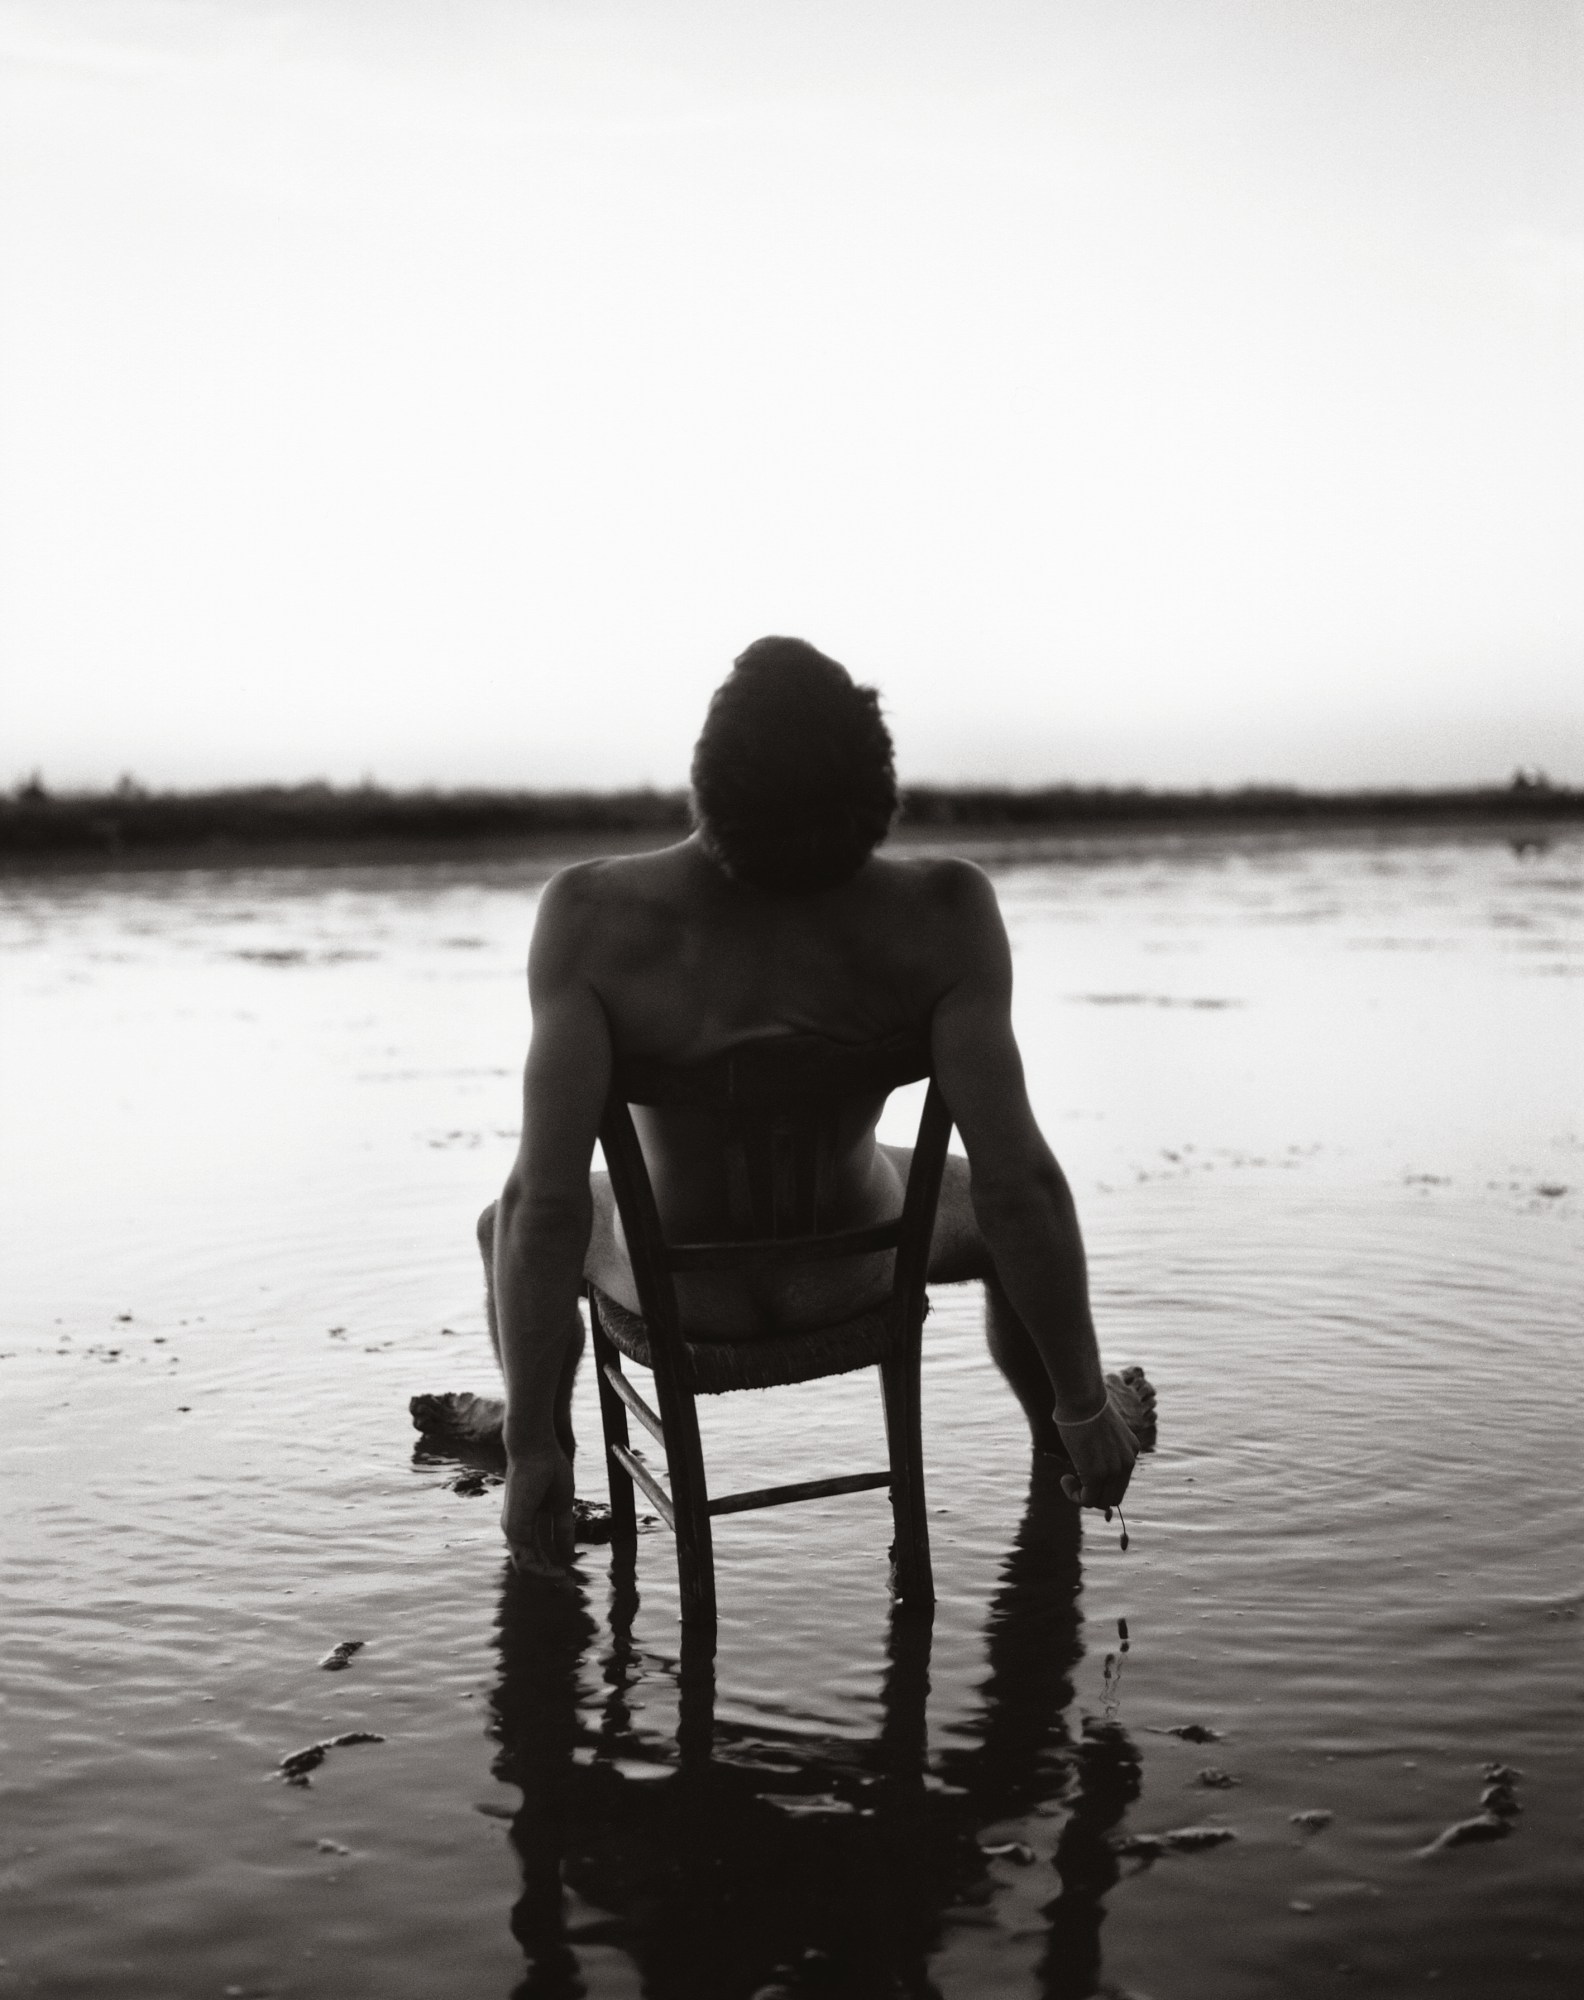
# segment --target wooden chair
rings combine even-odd
[[[900,1218],[874,1227],[831,1231],[826,1225],[829,1176],[839,1122],[866,1098],[880,1101],[895,1086],[930,1077],[929,1049],[913,1036],[853,1047],[801,1034],[752,1041],[689,1068],[618,1059],[600,1134],[642,1310],[636,1316],[592,1286],[587,1288],[608,1466],[614,1539],[636,1537],[635,1483],[674,1534],[684,1623],[713,1626],[716,1616],[711,1527],[713,1516],[888,1486],[895,1520],[894,1579],[899,1600],[911,1606],[934,1603],[923,1481],[920,1416],[920,1353],[930,1241],[952,1121],[937,1083],[930,1079]],[[810,1380],[872,1365],[880,1368],[889,1463],[887,1470],[841,1474],[709,1498],[694,1397]],[[895,1251],[891,1292],[884,1304],[846,1321],[805,1333],[733,1340],[683,1338],[673,1282],[675,1272],[763,1270],[890,1249]],[[629,1104],[692,1109],[719,1146],[734,1234],[728,1241],[670,1244],[664,1236]],[[669,1492],[629,1443],[629,1414],[664,1446]],[[624,1357],[652,1370],[659,1410],[651,1408],[622,1370]]]

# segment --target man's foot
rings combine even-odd
[[[500,1444],[504,1419],[504,1402],[499,1399],[482,1397],[468,1392],[452,1392],[441,1394],[420,1394],[412,1396],[409,1407],[414,1427],[427,1437],[463,1444],[479,1445]]]
[[[1113,1402],[1142,1449],[1152,1449],[1156,1438],[1156,1392],[1141,1366],[1133,1365],[1105,1377]]]
[[[1111,1401],[1128,1426],[1143,1451],[1153,1450],[1156,1440],[1156,1392],[1141,1366],[1134,1365],[1104,1376]],[[1036,1457],[1048,1457],[1060,1461],[1064,1468],[1071,1470],[1071,1462],[1053,1419],[1046,1417],[1036,1431],[1033,1443]]]

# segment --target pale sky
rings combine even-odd
[[[109,0],[105,0],[0,0],[0,785],[38,766],[53,785],[306,779],[546,785],[682,782],[707,691],[759,633],[802,634],[883,688],[905,779],[1322,784],[1500,781],[1520,762],[1584,783],[1584,5],[1578,0]]]

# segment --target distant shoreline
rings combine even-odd
[[[35,783],[0,799],[0,867],[67,865],[198,866],[270,861],[369,862],[587,852],[590,840],[630,850],[681,837],[689,825],[686,793],[651,790],[612,792],[396,791],[311,784],[160,793],[127,786],[99,794],[51,794]],[[1584,791],[1521,776],[1508,785],[1458,789],[1319,792],[1264,786],[1221,791],[1176,792],[1067,786],[1037,788],[916,786],[907,788],[896,838],[908,845],[962,841],[1016,844],[1127,833],[1189,834],[1480,831],[1514,839],[1584,822]]]

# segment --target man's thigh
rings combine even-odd
[[[947,1154],[932,1236],[928,1277],[931,1283],[964,1282],[993,1276],[994,1267],[973,1212],[969,1163],[960,1154]],[[911,1164],[913,1148],[888,1145],[882,1149],[892,1159],[905,1183]]]
[[[608,1172],[594,1172],[589,1176],[593,1215],[583,1275],[601,1291],[634,1312],[640,1310]]]
[[[994,1267],[972,1209],[970,1173],[967,1160],[956,1153],[947,1153],[931,1243],[928,1277],[931,1283],[967,1282],[993,1276]],[[585,1278],[635,1313],[639,1307],[609,1177],[604,1171],[590,1174],[593,1219],[584,1269]],[[887,1145],[883,1149],[895,1164],[904,1185],[911,1165],[912,1148]]]

